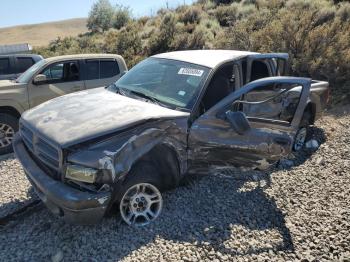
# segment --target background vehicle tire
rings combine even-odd
[[[160,191],[162,185],[161,184],[159,174],[154,166],[149,162],[143,161],[136,164],[129,173],[118,195],[120,213],[123,219],[127,224],[137,226],[144,226],[155,220],[160,214],[162,209],[163,201]]]
[[[12,144],[13,139],[15,134],[18,130],[18,119],[14,116],[10,114],[2,113],[0,113],[0,155],[10,153],[13,151]]]
[[[303,117],[300,123],[299,128],[296,135],[294,139],[293,150],[297,152],[298,151],[299,151],[303,148],[307,138],[308,134],[308,128],[311,122],[311,119],[312,115],[310,111],[305,111],[303,115]]]

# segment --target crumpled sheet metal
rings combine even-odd
[[[113,182],[117,179],[123,178],[130,170],[134,163],[138,160],[143,156],[149,152],[156,146],[161,144],[166,145],[173,149],[175,151],[180,162],[180,173],[184,172],[187,168],[186,161],[185,149],[180,142],[176,141],[173,136],[169,136],[167,130],[156,128],[149,128],[144,131],[138,135],[134,135],[123,144],[117,151],[113,152],[108,151],[104,151],[105,156],[99,160],[100,168],[103,169],[109,170],[112,177]],[[171,125],[168,129],[174,126]]]

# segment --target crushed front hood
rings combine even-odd
[[[188,116],[188,113],[172,110],[150,103],[116,94],[102,88],[98,88],[85,91],[74,93],[56,98],[40,105],[26,112],[22,116],[22,122],[32,128],[34,132],[39,132],[47,138],[63,147],[65,147],[85,141],[114,132],[119,131],[137,124],[153,119],[184,117]]]

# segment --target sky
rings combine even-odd
[[[18,25],[41,23],[68,19],[73,18],[87,17],[87,16],[92,5],[96,0],[60,0],[56,1],[40,0],[0,0],[0,28]],[[181,4],[191,4],[195,0],[109,0],[113,5],[118,4],[130,7],[135,17],[146,15],[154,15],[159,8],[165,7],[167,2],[169,7],[175,7]]]

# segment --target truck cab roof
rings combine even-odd
[[[214,68],[219,65],[228,60],[239,59],[237,58],[244,57],[250,55],[258,54],[260,53],[246,51],[230,50],[189,50],[187,51],[178,51],[163,53],[152,56],[152,57],[176,60],[196,64],[210,68]]]
[[[115,59],[121,59],[123,58],[119,55],[113,54],[75,54],[73,55],[68,55],[58,56],[47,58],[46,57],[45,61],[50,62],[60,61],[64,60],[77,59],[94,59],[98,58]]]

